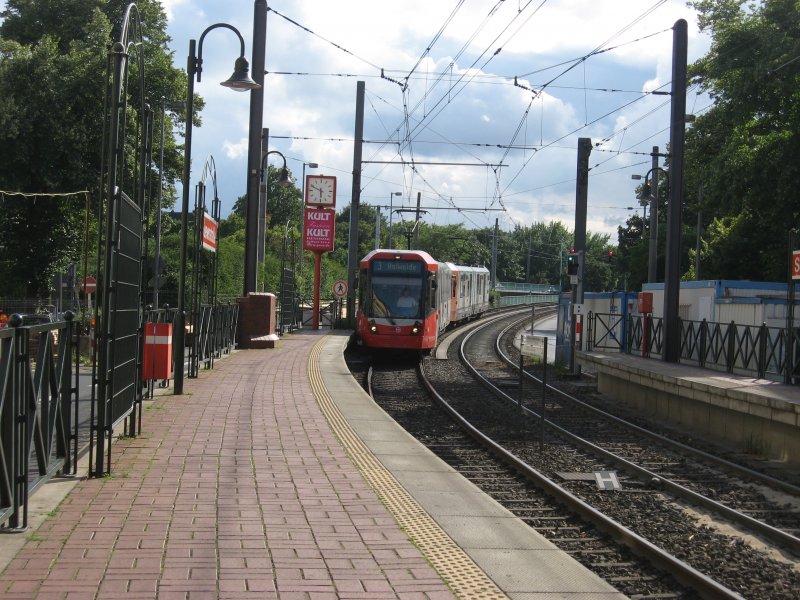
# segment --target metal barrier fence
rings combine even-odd
[[[344,312],[345,300],[336,298],[332,300],[321,300],[319,308],[318,321],[320,328],[335,328],[337,324],[341,324],[344,317]],[[314,316],[313,302],[303,301],[302,300],[297,310],[301,311],[302,317],[301,322],[303,326],[313,326]]]
[[[502,296],[499,300],[499,307],[544,303],[558,303],[559,295],[557,294],[548,294],[544,295],[540,294],[530,294],[526,295]]]
[[[26,529],[28,522],[28,499],[33,492],[55,475],[75,475],[81,444],[102,425],[96,422],[96,405],[98,401],[92,387],[91,398],[80,399],[79,333],[81,328],[71,312],[66,312],[63,320],[26,326],[21,315],[13,314],[8,322],[9,327],[0,327],[0,530],[13,531]],[[202,306],[194,342],[196,346],[194,373],[200,361],[208,368],[213,368],[213,361],[234,350],[239,311],[238,303]],[[158,310],[148,306],[143,314],[144,322],[173,323],[177,311],[168,307]],[[81,414],[80,405],[91,402],[90,415]],[[153,381],[147,381],[149,397],[153,394]],[[140,424],[134,431],[131,423],[131,435],[141,432]],[[95,381],[98,375],[93,367],[91,379]],[[132,381],[128,385],[141,385],[142,381]],[[137,368],[136,378],[140,378],[141,370]]]
[[[75,474],[77,465],[78,389],[76,327],[72,313],[67,313],[64,321],[23,327],[21,315],[13,314],[9,321],[10,326],[0,329],[0,449],[0,521],[6,530],[26,529],[28,522],[28,498],[36,489],[56,474]],[[71,379],[75,368],[75,386]]]
[[[189,368],[188,377],[197,377],[201,362],[205,369],[213,368],[214,360],[220,358],[234,349],[236,332],[238,326],[239,308],[238,303],[226,303],[228,304],[201,305],[193,320],[193,330],[190,339]]]
[[[800,329],[796,326],[790,330],[785,327],[752,326],[739,324],[702,321],[679,320],[681,336],[681,362],[733,374],[793,383],[800,380]],[[662,351],[663,319],[645,316],[625,316],[614,314],[588,313],[587,350],[606,349],[639,354],[643,356],[660,355]],[[786,358],[791,356],[791,365]]]

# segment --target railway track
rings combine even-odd
[[[701,520],[696,503],[673,494],[673,485],[686,486],[691,478],[675,466],[703,470],[690,487],[722,490],[734,480],[719,477],[716,469],[689,457],[654,453],[652,439],[632,441],[620,433],[621,423],[594,413],[587,417],[584,408],[560,408],[572,404],[549,387],[545,407],[548,425],[542,446],[541,420],[531,407],[541,406],[540,383],[532,382],[520,386],[510,365],[495,354],[496,339],[514,335],[505,323],[469,335],[462,351],[452,347],[449,360],[426,360],[422,369],[449,416],[434,407],[420,385],[420,376],[413,364],[374,364],[371,382],[373,397],[399,422],[455,468],[544,535],[630,597],[793,598],[800,587],[800,572],[790,546],[793,525],[784,519],[774,519],[776,512],[791,512],[785,504],[767,504],[762,494],[765,481],[743,480],[734,495],[749,505],[748,518],[774,522],[766,526],[788,536],[786,540],[757,542],[764,533],[727,533],[715,524],[722,518],[706,506]],[[559,431],[568,428],[554,422],[557,413],[562,423],[591,421],[593,427],[582,430],[588,444],[577,444]],[[474,370],[487,376],[496,390],[487,395],[487,382],[477,384],[468,368],[454,357],[459,351]],[[599,490],[595,473],[620,482],[619,490]],[[791,488],[774,490],[773,497],[792,502]],[[603,446],[623,455],[624,463],[594,449]],[[491,456],[475,440],[482,433],[491,440],[482,442],[494,450]],[[627,468],[628,463],[636,466],[639,455],[646,466],[645,472]],[[711,486],[709,468],[718,477]],[[459,417],[466,422],[459,428],[454,423]],[[516,359],[504,351],[510,364]]]

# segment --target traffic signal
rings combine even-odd
[[[572,248],[567,256],[567,275],[577,275],[579,265],[578,260],[578,256],[575,250]]]
[[[606,260],[607,260],[608,263],[612,263],[614,259],[614,252],[612,251],[608,251]]]

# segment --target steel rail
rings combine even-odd
[[[744,526],[800,556],[800,538],[741,512],[687,488],[661,475],[629,461],[566,430],[545,418],[546,425],[556,432],[582,447],[599,454],[626,470],[631,471],[645,481],[658,482],[659,489],[668,491],[678,497],[700,505]],[[677,449],[694,452],[697,457],[705,460],[716,461],[721,465],[735,470],[738,466],[738,474],[748,476],[761,474],[723,459],[717,459],[712,455],[649,431],[585,403],[562,391],[548,385],[548,391],[552,391],[560,396],[620,425],[665,445],[670,445]],[[514,399],[480,375],[467,360],[462,352],[462,363],[480,380],[508,402],[515,403]],[[519,320],[503,329],[495,344],[495,350],[500,358],[514,366],[512,361],[500,350],[499,340],[506,331],[519,324]],[[535,411],[523,406],[524,410],[538,419],[542,417]],[[540,383],[539,379],[525,372],[528,378]],[[475,333],[481,329],[476,329],[464,338],[464,342]],[[796,493],[800,490],[787,483],[782,488],[794,488]]]
[[[439,394],[425,375],[423,362],[418,367],[420,378],[427,390],[446,413],[475,440],[513,468],[577,514],[611,536],[617,541],[648,559],[654,564],[669,572],[679,581],[690,587],[706,598],[717,599],[736,599],[741,600],[742,596],[727,588],[653,544],[641,536],[600,512],[576,496],[572,494],[514,455],[475,428]],[[476,332],[494,321],[490,321],[467,334],[461,346],[462,353],[464,343]]]
[[[800,496],[800,486],[795,485],[706,452],[638,426],[603,410],[588,404],[560,389],[548,384],[547,389],[561,397],[575,403],[599,416],[612,420],[619,424],[632,429],[638,433],[704,460],[751,478],[785,492],[795,495]],[[498,338],[496,345],[496,354],[511,367],[518,371],[519,367],[514,360],[503,352]],[[536,383],[541,384],[541,380],[529,372],[523,372],[524,377]],[[514,327],[518,325],[519,321],[510,325],[501,332],[501,336]]]

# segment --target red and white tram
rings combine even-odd
[[[481,316],[489,308],[489,271],[485,268],[468,267],[438,262],[426,252],[413,250],[386,250],[378,249],[371,252],[360,261],[359,306],[357,317],[358,342],[368,348],[385,348],[427,351],[436,346],[439,333],[450,325]]]

